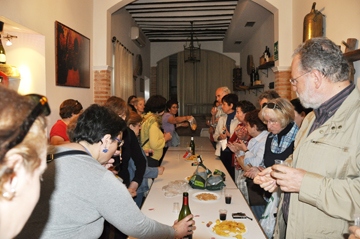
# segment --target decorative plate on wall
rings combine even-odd
[[[143,69],[142,62],[142,58],[140,54],[137,54],[135,60],[134,75],[137,76],[141,76],[142,74],[142,67]]]

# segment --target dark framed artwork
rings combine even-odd
[[[57,21],[55,23],[55,48],[56,62],[56,85],[61,86],[70,86],[75,87],[90,88],[90,39],[70,28]]]

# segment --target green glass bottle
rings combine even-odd
[[[194,139],[195,138],[191,137],[190,145],[188,146],[190,146],[191,154],[194,155],[195,155],[195,144]]]
[[[189,203],[188,194],[189,193],[185,192],[183,194],[183,202],[182,207],[179,214],[178,221],[182,220],[184,218],[188,215],[191,214],[190,208],[189,207]],[[188,235],[182,238],[183,239],[192,239],[192,235]]]

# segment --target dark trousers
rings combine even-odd
[[[225,150],[220,152],[220,158],[223,164],[231,177],[235,182],[235,169],[233,165],[232,167],[232,156],[233,152],[227,148]]]

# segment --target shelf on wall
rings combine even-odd
[[[360,60],[360,49],[356,49],[358,50],[354,50],[349,52],[344,53],[344,57],[350,62],[352,62]]]
[[[259,65],[258,69],[261,70],[266,70],[266,74],[264,71],[260,71],[267,76],[265,77],[268,77],[268,69],[272,67],[274,67],[275,63],[274,65],[274,61],[271,61],[267,62],[263,64]]]

